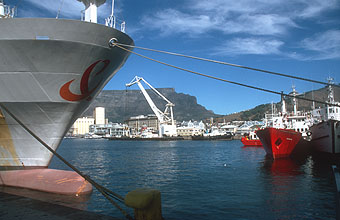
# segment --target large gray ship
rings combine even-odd
[[[7,110],[0,108],[0,170],[6,170],[36,168],[47,168],[53,155],[10,116],[10,112],[41,139],[56,151],[64,136],[74,122],[109,81],[123,65],[130,54],[112,45],[109,41],[117,41],[124,44],[133,45],[133,40],[123,32],[106,25],[97,24],[97,7],[105,2],[101,0],[78,0],[85,4],[85,18],[81,20],[72,20],[37,18],[13,18],[4,2],[0,0],[0,102]]]

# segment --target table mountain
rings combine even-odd
[[[132,116],[153,114],[151,109],[145,98],[140,90],[103,90],[95,99],[89,107],[83,114],[83,116],[92,116],[94,108],[99,106],[101,107],[105,107],[106,111],[106,118],[108,118],[110,122],[122,122]],[[172,88],[157,88],[157,90],[175,105],[173,109],[174,111],[174,117],[176,121],[191,120],[196,120],[198,121],[207,118],[216,117],[220,116],[198,104],[196,97],[186,94],[178,93]],[[164,111],[166,102],[151,90],[146,90],[157,107],[162,111]]]

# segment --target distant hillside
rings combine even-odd
[[[208,110],[203,106],[198,104],[196,97],[186,94],[178,93],[172,88],[159,88],[158,90],[166,97],[175,104],[174,111],[175,120],[180,121],[196,120],[198,121],[213,118],[215,122],[218,121],[223,122],[251,120],[261,120],[266,112],[271,112],[271,104],[262,104],[251,109],[224,116],[218,115],[212,111]],[[98,106],[105,107],[106,109],[106,117],[112,122],[122,122],[132,116],[153,114],[151,109],[140,90],[103,90],[90,106],[83,116],[92,116],[94,108]],[[327,100],[328,91],[326,87],[317,90],[311,91],[298,95],[310,99],[323,100]],[[165,107],[165,102],[151,90],[146,90],[160,110],[164,111]],[[298,100],[298,110],[307,111],[311,109],[312,103],[304,100]],[[340,87],[333,87],[336,101],[340,101]],[[286,98],[286,102],[288,111],[292,111],[293,108],[291,98]],[[280,103],[276,103],[276,108],[281,109]],[[321,105],[316,103],[317,107]]]
[[[105,107],[106,109],[106,117],[112,122],[122,122],[132,116],[154,114],[140,90],[103,90],[84,113],[83,116],[92,116],[94,108],[98,106]],[[220,115],[215,114],[201,105],[197,104],[197,99],[193,96],[181,93],[177,93],[173,88],[157,88],[158,91],[175,104],[174,111],[175,120],[179,121],[188,120],[196,120],[198,121],[206,118],[215,117],[219,117]],[[164,111],[166,102],[163,100],[151,90],[146,90],[158,108],[162,111]]]

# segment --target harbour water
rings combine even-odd
[[[282,219],[335,219],[335,184],[330,163],[322,162],[311,156],[298,160],[284,159],[274,161],[266,157],[262,147],[243,147],[239,140],[227,141],[121,141],[70,139],[64,139],[57,152],[63,156],[81,170],[106,187],[123,196],[129,191],[143,187],[159,189],[162,194],[162,210],[164,219]],[[81,206],[87,210],[116,217],[124,217],[95,189],[90,199]],[[53,158],[50,168],[67,169],[57,158]],[[128,210],[133,216],[133,210]]]

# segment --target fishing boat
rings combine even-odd
[[[191,139],[194,140],[230,140],[234,137],[233,136],[232,132],[224,131],[215,126],[212,126],[211,129],[208,130],[208,132],[201,135],[197,135],[191,136]]]
[[[85,13],[82,20],[75,20],[40,18],[15,18],[13,10],[1,0],[0,1],[0,105],[0,176],[0,185],[9,185],[21,187],[32,187],[55,181],[53,177],[77,179],[77,175],[48,169],[53,154],[48,150],[21,125],[24,125],[55,151],[58,147],[62,139],[74,122],[109,81],[124,64],[130,54],[113,45],[117,42],[129,45],[134,45],[133,41],[128,35],[124,33],[125,23],[121,25],[121,30],[115,29],[113,14],[106,20],[106,25],[97,24],[97,7],[103,4],[106,0],[78,0],[85,4]],[[80,178],[77,184],[84,188],[84,180]],[[62,186],[66,182],[72,183],[72,181],[59,182]],[[39,180],[40,184],[31,180]],[[57,189],[54,185],[51,191]]]
[[[288,114],[286,110],[284,97],[282,96],[281,100],[282,106],[282,111],[278,113],[266,114],[266,123],[265,128],[257,130],[257,134],[267,154],[275,159],[276,158],[280,158],[289,157],[295,149],[299,146],[302,148],[306,146],[306,141],[309,139],[310,135],[309,127],[312,125],[312,119],[311,114],[297,111],[297,102],[295,97],[296,93],[295,87],[293,87],[293,102],[294,110],[292,114]]]
[[[323,108],[314,109],[313,111],[317,122],[311,128],[312,138],[311,142],[314,150],[318,152],[321,152],[336,155],[340,155],[340,103],[335,101],[334,96],[334,92],[331,85],[332,84],[331,79],[329,79],[328,94],[328,103],[332,105],[323,106]]]
[[[262,144],[260,140],[256,134],[256,132],[252,131],[250,132],[248,133],[250,134],[245,134],[241,139],[242,144],[245,146],[262,146]]]

